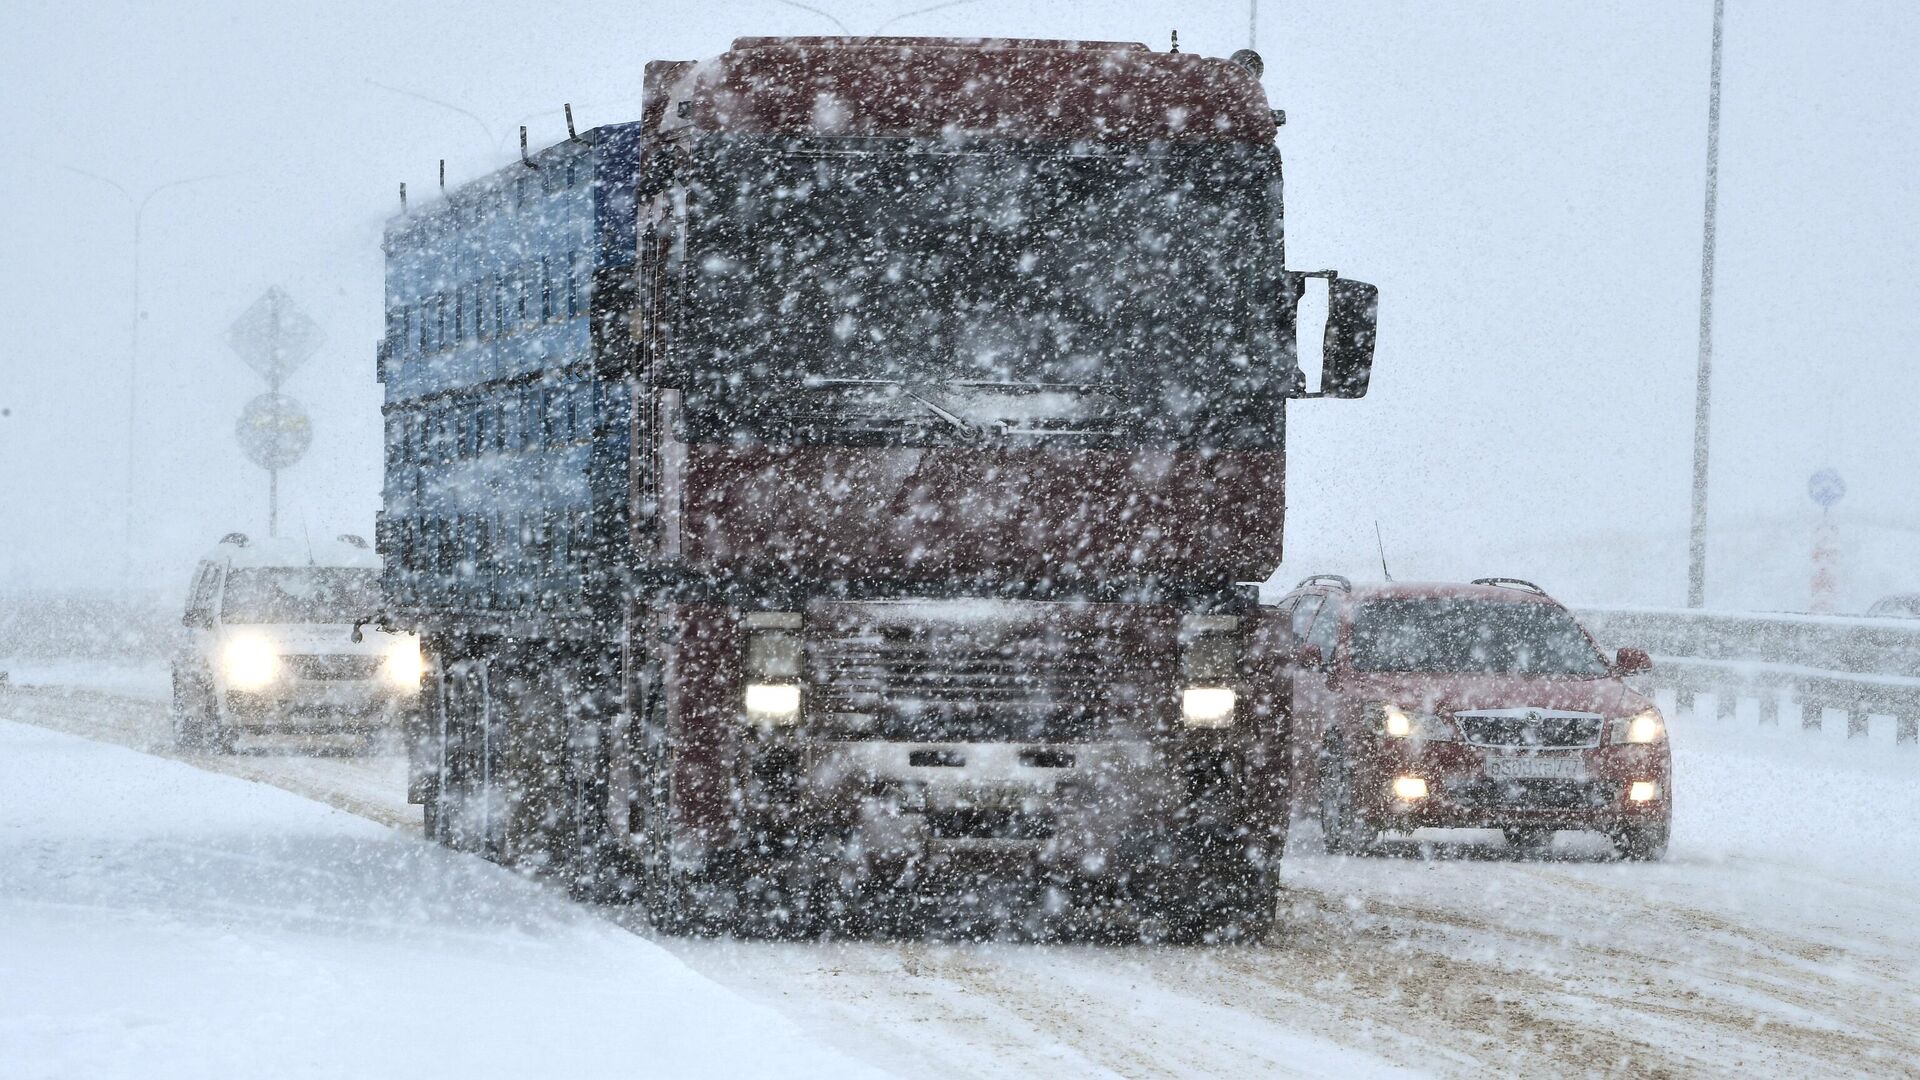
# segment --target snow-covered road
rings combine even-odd
[[[240,782],[117,747],[0,720],[0,1074],[9,1078],[637,1076],[878,1075],[766,1009],[718,987],[655,946],[594,917],[538,883],[271,787]]]
[[[1577,836],[1562,836],[1554,862],[1513,860],[1497,838],[1400,846],[1389,858],[1321,857],[1305,834],[1290,856],[1284,929],[1264,946],[1210,950],[901,942],[786,944],[666,939],[656,943],[712,982],[782,1013],[813,1039],[887,1070],[916,1077],[1112,1075],[1478,1075],[1488,1070],[1536,1075],[1920,1075],[1920,756],[1903,749],[1840,745],[1676,718],[1677,818],[1672,859],[1660,865],[1617,864]],[[192,763],[278,785],[376,820],[413,826],[392,759],[259,753]],[[164,753],[164,716],[160,706],[103,692],[0,691],[0,715]],[[424,876],[408,893],[444,912],[491,905],[466,884]],[[638,926],[634,913],[608,910],[592,925]],[[580,985],[611,977],[606,962],[583,965]],[[497,925],[468,938],[476,953],[493,947]]]

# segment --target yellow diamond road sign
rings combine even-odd
[[[277,388],[284,379],[310,359],[324,341],[324,333],[316,323],[302,311],[282,289],[274,285],[241,314],[229,328],[227,340],[234,352],[265,379],[271,388]]]

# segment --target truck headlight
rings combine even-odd
[[[1185,686],[1182,697],[1182,717],[1187,726],[1198,728],[1226,728],[1233,725],[1238,693],[1228,684],[1237,681],[1241,675],[1242,631],[1240,619],[1233,615],[1198,614],[1184,616],[1180,628],[1181,672]]]
[[[801,719],[803,642],[802,616],[795,612],[750,612],[745,619],[747,632],[744,669],[747,682],[743,696],[744,713],[749,721],[770,726],[790,726]]]
[[[799,720],[801,703],[801,688],[797,685],[787,684],[754,683],[747,685],[744,695],[744,706],[748,720],[775,725],[791,725]]]
[[[1389,703],[1380,705],[1379,731],[1390,738],[1407,738],[1440,742],[1454,741],[1456,737],[1453,725],[1443,718],[1425,713],[1411,712],[1399,706]]]
[[[382,667],[382,674],[389,684],[400,690],[415,692],[419,690],[424,666],[417,636],[409,633],[395,636],[388,648]]]
[[[1182,705],[1183,718],[1188,726],[1206,728],[1223,728],[1231,725],[1237,699],[1236,690],[1224,687],[1189,687],[1183,692]]]
[[[1660,742],[1665,736],[1664,720],[1657,708],[1650,707],[1632,716],[1616,718],[1611,721],[1609,741],[1615,744],[1650,744]]]
[[[279,676],[280,660],[276,648],[268,639],[255,635],[235,636],[228,641],[222,653],[222,663],[228,687],[246,690],[258,689],[271,683]]]

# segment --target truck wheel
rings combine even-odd
[[[1623,859],[1633,861],[1658,861],[1664,859],[1668,848],[1671,824],[1663,823],[1658,825],[1624,827],[1613,832],[1610,837],[1619,856]]]
[[[1143,940],[1163,938],[1169,944],[1190,946],[1197,945],[1252,944],[1263,941],[1276,924],[1279,892],[1275,875],[1235,859],[1232,866],[1223,863],[1182,876],[1178,882],[1168,882],[1147,913],[1151,929]]]
[[[1380,836],[1380,829],[1365,820],[1355,802],[1351,762],[1339,741],[1331,741],[1324,753],[1319,773],[1320,797],[1320,816],[1325,850],[1331,854],[1363,855],[1370,853]]]

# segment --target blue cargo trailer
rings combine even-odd
[[[635,258],[635,183],[638,123],[595,128],[394,218],[386,232],[385,334],[377,353],[388,451],[378,545],[388,555],[385,588],[389,618],[430,623],[441,633],[581,636],[611,617],[625,560],[603,555],[619,542],[626,514],[631,374],[624,356]]]

